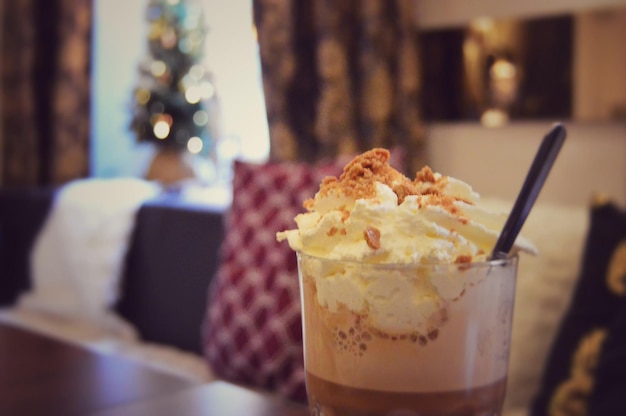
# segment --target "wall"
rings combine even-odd
[[[129,129],[131,110],[131,92],[137,77],[137,67],[144,52],[147,35],[147,25],[143,23],[145,19],[145,0],[128,1],[124,0],[99,0],[94,2],[94,20],[92,56],[91,137],[91,171],[93,175],[104,177],[136,175],[145,170],[150,154],[137,147]]]
[[[542,138],[552,125],[548,122],[512,123],[500,128],[487,128],[475,123],[435,124],[428,127],[430,164],[433,169],[468,182],[483,196],[498,197],[513,201],[519,191]],[[604,193],[626,207],[626,124],[566,123],[568,137],[539,198],[542,202],[572,205],[587,204],[593,193]]]
[[[609,13],[598,11],[577,14],[575,19],[576,37],[574,56],[574,118],[581,121],[598,120],[606,120],[611,119],[615,112],[621,112],[622,117],[626,117],[626,48],[622,45],[626,38],[626,7]]]

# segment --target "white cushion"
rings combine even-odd
[[[31,255],[32,289],[18,301],[21,307],[69,319],[86,321],[110,332],[135,332],[132,328],[110,310],[118,297],[123,264],[137,211],[143,202],[157,195],[159,187],[152,183],[132,178],[88,179],[74,181],[64,186],[57,195],[45,223],[35,241]]]

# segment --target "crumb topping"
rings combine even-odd
[[[350,216],[350,212],[345,206],[341,208],[342,215],[341,220],[344,224],[347,221]]]
[[[372,199],[376,194],[376,182],[382,183],[390,187],[397,196],[399,204],[403,203],[407,196],[418,195],[418,207],[433,206],[439,206],[456,217],[462,222],[468,222],[455,202],[460,201],[470,204],[473,202],[454,196],[445,194],[445,190],[448,184],[448,177],[434,173],[429,166],[425,166],[417,173],[413,181],[389,165],[390,152],[386,149],[375,148],[356,157],[346,165],[339,177],[327,177],[323,179],[317,197],[323,197],[334,195],[357,199]],[[306,200],[302,205],[309,211],[313,209],[315,200],[311,198]],[[342,220],[345,221],[350,215],[349,211],[343,210]]]
[[[366,152],[356,157],[344,167],[343,172],[339,178],[333,177],[327,177],[323,179],[320,188],[319,195],[323,197],[332,194],[338,194],[356,199],[367,198],[372,198],[376,193],[375,183],[378,182],[388,185],[398,196],[402,195],[415,194],[415,186],[408,178],[390,166],[388,162],[390,155],[388,150],[377,148]],[[310,207],[312,203],[308,200],[304,202]]]
[[[468,254],[461,254],[455,259],[455,263],[457,264],[466,263],[471,263],[472,261],[472,256]]]
[[[430,167],[426,166],[425,166],[418,172],[417,172],[415,180],[417,182],[426,182],[435,183],[436,181],[435,176]]]
[[[369,247],[375,250],[379,249],[381,247],[380,240],[380,234],[381,236],[380,230],[372,226],[368,226],[364,231],[364,236],[367,243]]]
[[[338,233],[341,235],[346,235],[347,233],[347,232],[346,228],[343,228],[339,229],[336,227],[332,227],[326,232],[327,236],[332,237],[338,234],[336,233]]]

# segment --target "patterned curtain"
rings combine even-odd
[[[296,160],[313,161],[361,151],[374,147],[400,148],[406,153],[408,170],[414,172],[425,163],[425,138],[420,120],[419,99],[419,68],[415,19],[414,0],[254,0],[254,13],[258,36],[271,141],[270,159],[275,160]]]
[[[51,185],[60,185],[70,180],[87,176],[89,169],[89,128],[90,54],[92,0],[12,0],[3,2],[0,25],[2,43],[0,51],[0,101],[1,109],[0,132],[2,185],[12,187]]]

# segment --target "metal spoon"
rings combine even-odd
[[[495,259],[506,258],[514,243],[526,219],[540,192],[562,146],[566,137],[566,131],[564,127],[561,123],[556,123],[543,139],[527,175],[517,199],[496,243],[490,258]]]

